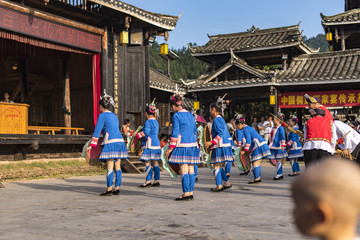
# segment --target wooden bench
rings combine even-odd
[[[48,134],[56,135],[55,134],[55,132],[59,132],[62,130],[70,130],[72,133],[72,135],[79,135],[79,131],[81,131],[85,130],[84,128],[66,127],[58,127],[40,126],[28,126],[28,131],[34,131],[35,134],[40,134],[40,132],[48,132]]]

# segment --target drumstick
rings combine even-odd
[[[342,140],[352,131],[350,131],[346,133],[343,137],[338,139],[336,143],[336,144],[340,143],[338,142]]]

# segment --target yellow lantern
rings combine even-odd
[[[129,32],[127,31],[122,31],[120,34],[120,43],[123,44],[128,44],[129,42]]]
[[[199,101],[194,101],[194,103],[192,104],[194,104],[193,108],[195,109],[193,110],[198,110],[200,105]]]
[[[270,105],[275,105],[275,104],[276,100],[275,102],[276,98],[275,100],[275,95],[270,95]]]
[[[332,41],[332,33],[330,32],[328,33],[326,33],[326,40],[328,41]]]
[[[160,54],[165,55],[169,54],[168,53],[168,44],[164,43],[160,45]]]

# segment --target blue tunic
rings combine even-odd
[[[145,123],[143,128],[141,132],[138,133],[138,138],[142,138],[142,142],[141,147],[143,150],[143,152],[140,158],[141,161],[160,161],[161,159],[161,149],[160,142],[158,138],[159,130],[159,126],[158,121],[154,118],[149,118]]]
[[[178,164],[200,164],[200,150],[197,143],[197,129],[195,119],[193,115],[189,112],[183,109],[173,115],[172,122],[172,133],[169,148],[174,149],[168,161],[169,163]]]
[[[250,161],[252,162],[260,160],[267,157],[271,155],[269,147],[267,143],[259,134],[255,129],[251,127],[246,125],[244,129],[243,128],[243,133],[245,137],[246,143],[244,148],[242,149],[245,151],[252,151],[251,153],[251,157]]]
[[[238,142],[237,147],[245,147],[246,141],[244,133],[244,131],[239,129],[236,129],[236,138]]]
[[[286,149],[286,143],[285,145],[286,140],[285,135],[285,131],[284,127],[280,126],[275,127],[275,125],[272,130],[271,135],[269,146],[269,147],[271,151],[271,156],[267,157],[270,159],[282,159],[287,157],[288,155]],[[284,148],[284,150],[281,149]]]
[[[210,162],[211,164],[227,162],[232,162],[234,161],[232,149],[232,139],[230,135],[224,119],[219,115],[218,116],[214,118],[212,125],[212,131],[211,129],[212,137],[213,149],[211,153],[211,157]]]
[[[289,132],[288,136],[288,140],[287,145],[290,150],[288,157],[289,159],[293,159],[303,157],[303,153],[301,152],[302,146],[299,139],[301,138],[297,135],[291,132]],[[298,128],[296,127],[293,128],[296,130],[298,130]]]
[[[117,117],[113,112],[107,111],[100,114],[94,131],[90,146],[95,147],[97,146],[98,140],[102,131],[104,138],[102,144],[104,146],[101,153],[99,160],[105,163],[107,159],[125,159],[129,157],[124,140],[120,132],[119,127],[119,122]]]

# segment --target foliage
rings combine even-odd
[[[305,43],[309,46],[314,49],[319,49],[320,47],[320,52],[327,52],[329,51],[329,47],[324,34],[318,34],[318,35],[314,37],[308,38],[305,36],[303,36],[303,39]]]
[[[183,80],[194,79],[198,78],[201,74],[205,73],[208,68],[208,65],[202,61],[192,56],[188,47],[184,47],[180,49],[171,49],[175,54],[179,56],[180,59],[171,61],[170,64],[170,72],[171,76],[174,80],[178,80],[183,79]],[[167,61],[160,57],[159,53],[160,51],[160,45],[155,41],[152,45],[150,49],[150,67],[156,70],[159,70],[167,74]]]

